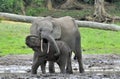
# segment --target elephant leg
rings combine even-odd
[[[78,37],[76,38],[75,49],[75,55],[77,58],[79,66],[79,72],[81,73],[85,72],[84,71],[82,60],[82,56],[81,45],[80,37]]]
[[[51,73],[55,73],[55,71],[54,62],[50,61],[49,62],[49,72]]]
[[[33,57],[33,61],[34,63],[37,57],[37,53],[35,51]]]
[[[60,58],[62,60],[57,61],[57,63],[59,66],[61,73],[66,73],[66,71],[65,67],[67,63],[66,62],[67,60],[68,59],[63,56],[64,57]]]
[[[46,61],[42,63],[41,66],[42,73],[45,74],[46,72]]]
[[[60,72],[64,74],[65,72],[66,74],[65,64],[62,63],[58,63],[60,70]]]
[[[33,74],[37,74],[37,70],[40,64],[39,63],[38,58],[39,57],[35,58],[34,59],[31,72]]]
[[[67,60],[67,64],[66,73],[72,74],[73,73],[72,69],[71,60],[71,54],[70,52],[68,59]]]

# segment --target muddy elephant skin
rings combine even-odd
[[[52,73],[56,72],[52,69],[51,69],[53,65],[54,67],[54,62],[56,62],[58,64],[61,71],[61,73],[72,73],[71,60],[71,51],[68,45],[66,44],[64,43],[66,42],[60,41],[56,41],[57,44],[60,51],[60,54],[57,56],[55,56],[56,51],[54,45],[50,43],[49,48],[49,49],[48,51],[48,47],[47,43],[43,43],[43,51],[41,51],[41,43],[39,37],[33,35],[27,36],[26,41],[26,45],[31,48],[32,48],[35,53],[34,52],[34,56],[32,68],[32,74],[37,74],[37,70],[40,65],[41,67],[42,73],[46,73],[45,68],[47,60],[48,61],[50,62],[49,67],[49,71]]]

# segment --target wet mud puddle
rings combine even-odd
[[[81,79],[79,78],[84,79],[120,79],[120,55],[83,55],[83,62],[85,70],[85,73],[81,74],[78,71],[78,65],[77,61],[73,60],[72,61],[72,66],[74,73],[75,74],[59,74],[59,68],[57,64],[55,65],[55,69],[56,73],[54,74],[49,74],[48,71],[48,64],[47,67],[47,74],[41,74],[41,70],[39,67],[38,71],[38,75],[33,77],[34,76],[31,76],[30,72],[29,72],[31,68],[32,62],[32,55],[19,55],[15,56],[9,55],[11,56],[1,57],[0,60],[0,79],[12,79],[10,78],[17,79],[21,78],[24,79],[44,79],[42,78],[50,79],[54,78],[55,79],[67,79],[65,78],[70,79]]]

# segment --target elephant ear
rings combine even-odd
[[[60,39],[61,35],[61,29],[60,24],[56,21],[52,21],[53,25],[53,30],[51,35],[56,39]]]

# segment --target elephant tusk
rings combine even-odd
[[[49,41],[48,43],[48,46],[47,53],[49,53],[50,45]]]
[[[43,52],[43,39],[41,39],[41,52]]]

